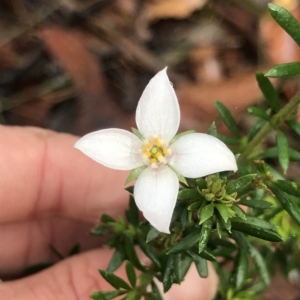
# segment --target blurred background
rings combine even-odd
[[[59,0],[0,0],[0,123],[8,125],[35,126],[81,135],[100,128],[115,127],[128,129],[135,125],[134,117],[136,105],[145,86],[155,73],[167,66],[170,79],[173,83],[180,102],[182,116],[181,130],[194,129],[205,133],[212,121],[216,121],[219,130],[225,132],[214,106],[214,100],[222,101],[230,110],[245,132],[251,127],[254,119],[244,112],[248,106],[255,104],[264,109],[263,98],[256,82],[255,72],[264,71],[276,64],[300,60],[300,52],[296,44],[275,22],[268,14],[266,0]],[[276,293],[272,287],[265,295],[265,299],[299,299],[299,286],[284,282],[278,277],[273,285],[278,287]],[[300,87],[299,77],[287,80],[273,82],[279,91],[282,104],[289,100]],[[286,8],[300,18],[300,7],[297,0],[278,0],[273,2]],[[299,164],[291,163],[287,177],[295,178],[299,172]],[[299,141],[290,133],[290,145],[300,151]],[[276,143],[271,135],[265,143]]]

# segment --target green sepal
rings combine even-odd
[[[127,291],[123,291],[118,290],[114,291],[100,291],[94,292],[89,296],[94,300],[110,300],[115,298],[121,295],[123,295],[127,293]]]
[[[116,289],[120,290],[119,289],[121,288],[126,290],[130,290],[131,289],[129,285],[121,278],[110,272],[108,272],[104,270],[99,270],[100,273],[103,278]]]
[[[136,285],[136,274],[133,266],[131,262],[130,261],[126,261],[126,265],[125,266],[127,277],[132,287],[135,287]]]
[[[91,234],[93,235],[100,236],[104,236],[108,234],[109,232],[109,230],[106,225],[102,224],[98,224],[96,227],[91,230]]]
[[[272,182],[268,183],[268,186],[274,194],[277,199],[280,203],[283,208],[287,211],[289,215],[293,218],[296,223],[300,226],[300,208],[292,198],[290,197],[277,186],[276,183]]]
[[[237,125],[233,117],[230,112],[223,103],[219,102],[220,101],[215,101],[215,105],[222,119],[229,130],[233,133],[236,138],[240,138],[240,133]]]
[[[134,135],[136,135],[139,139],[143,141],[144,139],[145,141],[145,139],[138,129],[132,127],[131,129]]]
[[[289,165],[289,155],[288,148],[289,150],[288,142],[287,138],[283,132],[279,131],[276,136],[276,140],[278,152],[278,159],[281,166],[284,172],[285,174],[287,170]]]
[[[129,175],[128,176],[125,181],[125,185],[126,185],[130,182],[137,179],[140,175],[147,167],[146,165],[142,166],[141,166],[132,170],[131,171]]]
[[[269,121],[270,117],[269,116],[266,112],[266,111],[260,108],[256,107],[250,107],[247,109],[248,113],[261,119],[267,121]]]
[[[300,184],[286,180],[277,180],[273,183],[276,185],[283,191],[290,195],[292,195],[296,197],[300,197]]]
[[[242,176],[235,180],[231,180],[231,181],[227,183],[226,190],[227,194],[229,194],[229,195],[235,192],[239,189],[252,181],[257,175],[258,174],[249,174]]]
[[[218,135],[216,126],[215,122],[212,122],[212,123],[209,128],[207,133],[212,136],[217,137],[217,135]]]
[[[170,142],[170,145],[174,143],[174,142],[183,136],[187,135],[188,134],[194,133],[196,131],[194,130],[187,130],[189,131],[185,131],[178,134],[173,137]]]
[[[279,25],[291,36],[296,43],[300,46],[300,24],[292,14],[284,8],[280,6],[270,3],[269,2],[268,6],[270,14]]]
[[[198,212],[199,220],[200,220],[199,223],[200,225],[213,216],[214,212],[214,204],[212,203],[207,205],[206,205]]]
[[[263,94],[273,111],[277,113],[280,109],[280,101],[279,99],[276,91],[269,79],[263,74],[259,72],[256,75],[256,79]],[[263,110],[264,114],[265,112],[266,118],[261,118],[268,121],[270,119],[269,118],[268,114],[264,111]]]
[[[291,63],[285,63],[277,65],[270,69],[265,75],[265,76],[273,78],[285,78],[299,75],[300,73],[300,62],[293,62]]]
[[[107,271],[112,273],[113,272],[120,267],[123,262],[126,258],[126,255],[125,250],[123,245],[119,244],[116,249],[111,259],[107,268]]]
[[[199,240],[200,239],[201,229],[197,229],[195,230],[186,236],[181,239],[178,243],[169,249],[167,253],[168,255],[178,253],[184,250],[187,250],[194,246]]]
[[[264,240],[276,242],[281,242],[282,238],[278,233],[273,225],[265,220],[254,217],[247,216],[247,220],[242,219],[237,217],[231,219],[232,229],[245,233]]]

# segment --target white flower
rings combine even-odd
[[[136,112],[136,124],[143,137],[142,140],[132,133],[121,129],[105,129],[90,133],[81,138],[74,146],[96,161],[110,168],[122,170],[131,170],[142,166],[146,166],[137,179],[134,189],[134,196],[137,206],[143,213],[145,218],[157,229],[162,232],[168,233],[172,215],[176,203],[179,187],[179,181],[175,171],[185,177],[196,178],[218,172],[231,170],[236,171],[237,167],[234,155],[223,142],[210,135],[198,133],[191,133],[180,137],[170,144],[178,129],[180,120],[180,112],[177,97],[166,73],[166,68],[154,76],[145,89],[139,101]]]

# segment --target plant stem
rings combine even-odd
[[[258,144],[260,144],[263,139],[271,132],[275,129],[277,129],[280,124],[288,119],[291,114],[295,111],[300,103],[300,92],[298,92],[280,111],[271,118],[269,122],[265,124],[249,143],[242,153],[241,154],[238,159],[238,161],[243,161],[248,158],[248,157],[252,152]]]

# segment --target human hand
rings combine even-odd
[[[54,260],[53,253],[49,247],[49,243],[62,253],[67,253],[75,243],[80,242],[85,251],[78,255],[66,259],[35,275],[12,281],[6,281],[0,284],[0,299],[11,300],[34,300],[53,299],[57,300],[80,299],[90,299],[89,294],[95,290],[112,290],[109,284],[101,278],[97,270],[106,268],[112,254],[111,250],[104,247],[100,247],[99,238],[92,238],[88,233],[101,215],[105,213],[115,216],[121,215],[128,205],[128,195],[123,186],[127,173],[111,170],[96,163],[72,147],[78,138],[67,134],[60,134],[37,128],[25,128],[0,126],[0,139],[1,143],[0,152],[1,161],[0,166],[0,278],[4,279],[19,274],[23,268],[35,263]],[[181,286],[174,286],[164,299],[172,299],[205,300],[212,299],[216,290],[217,278],[211,267],[208,279],[201,279],[196,273],[195,268],[191,270]],[[116,273],[125,276],[124,271],[121,267]]]

